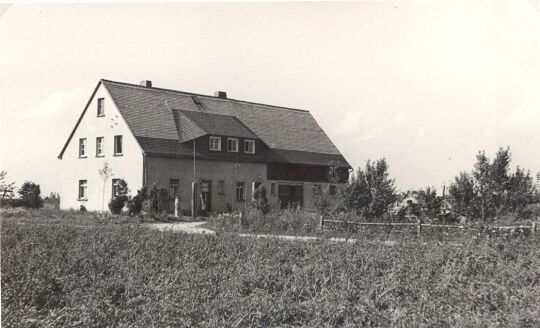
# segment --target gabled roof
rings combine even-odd
[[[190,111],[173,109],[173,111],[178,113],[178,121],[177,125],[181,142],[183,142],[194,139],[207,134],[223,136],[236,137],[254,139],[258,139],[258,137],[237,118],[233,116],[216,114],[199,111]]]
[[[308,111],[287,108],[253,103],[231,99],[226,99],[201,95],[195,95],[207,113],[235,116],[240,120],[266,144],[272,148],[333,154],[339,154],[338,150]],[[171,139],[177,139],[177,133],[172,114],[171,108],[187,111],[201,111],[201,106],[197,105],[192,98],[194,94],[170,90],[102,80],[114,101],[136,136]]]
[[[263,161],[269,161],[310,164],[315,165],[327,165],[329,161],[338,161],[343,166],[350,166],[310,113],[304,110],[262,104],[226,98],[222,98],[106,80],[99,80],[106,89],[145,153],[149,154],[171,156],[190,156],[185,146],[180,143],[208,134],[225,135],[247,138],[260,139],[269,149]],[[69,138],[59,157],[61,157],[69,141]]]

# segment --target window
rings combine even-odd
[[[221,137],[215,137],[211,136],[209,140],[210,143],[209,148],[212,151],[221,151]]]
[[[329,191],[330,195],[336,195],[337,191],[337,189],[336,185],[330,185],[329,187]]]
[[[85,138],[80,138],[79,141],[79,157],[84,158],[82,157],[86,157],[86,149],[87,139]]]
[[[118,135],[114,137],[114,155],[122,155],[123,151],[122,146],[122,136],[120,135]]]
[[[238,152],[238,139],[236,138],[228,138],[227,141],[227,151],[230,152]]]
[[[86,200],[87,194],[87,180],[79,180],[79,184],[78,199],[81,200]]]
[[[235,197],[236,201],[244,201],[245,197],[245,183],[243,182],[237,182],[236,185],[236,190]]]
[[[104,143],[103,144],[104,138],[105,137],[97,137],[96,140],[96,157],[103,157],[104,155],[103,149]]]
[[[104,116],[104,98],[99,98],[97,101],[97,116]]]
[[[175,197],[178,195],[179,195],[179,179],[170,179],[170,191],[172,196]]]
[[[120,191],[120,187],[119,183],[120,179],[112,179],[112,197],[118,196]]]
[[[218,183],[218,193],[221,194],[225,194],[225,185],[224,180],[219,180]]]
[[[244,152],[247,153],[251,154],[255,154],[255,140],[244,140]]]

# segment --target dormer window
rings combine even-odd
[[[248,140],[244,140],[244,152],[250,154],[255,154],[255,140],[251,140],[247,139]]]
[[[104,116],[104,98],[99,98],[97,101],[97,116]]]
[[[221,151],[221,137],[217,137],[211,136],[209,139],[209,149],[212,151]]]
[[[227,138],[227,151],[230,152],[238,152],[238,139],[236,138]]]

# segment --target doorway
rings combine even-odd
[[[201,198],[200,205],[200,210],[204,213],[210,212],[211,210],[211,181],[207,180],[202,180],[200,186],[200,194]]]
[[[302,208],[303,200],[303,185],[278,185],[278,199],[281,209],[285,209],[285,208],[289,207],[293,208],[298,206]]]

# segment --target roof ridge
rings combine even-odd
[[[267,104],[248,101],[231,98],[222,98],[209,95],[200,94],[170,89],[154,87],[147,87],[135,84],[124,82],[115,81],[104,79],[100,79],[100,81],[109,83],[113,83],[123,85],[128,87],[132,87],[148,91],[176,93],[186,95],[193,96],[210,98],[215,100],[226,101],[233,101],[255,105],[263,106],[267,107],[271,109],[295,111],[309,113],[309,111],[307,110],[281,106]]]

